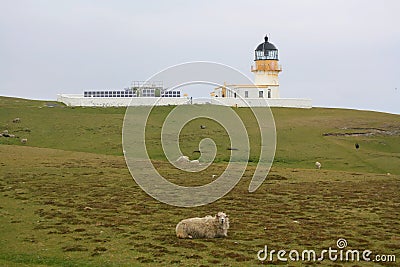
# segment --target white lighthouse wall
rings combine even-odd
[[[279,85],[279,81],[277,72],[267,71],[256,71],[254,72],[255,76],[254,83],[257,85]]]
[[[243,87],[237,86],[235,85],[230,91],[227,87],[226,94],[225,98],[234,98],[235,96],[235,91],[237,97],[248,98],[260,98],[260,96],[259,92],[263,90],[262,98],[278,98],[280,97],[279,90],[279,86],[275,86],[261,87],[260,88],[254,87]],[[221,88],[219,88],[214,92],[217,97],[222,97],[222,92]]]

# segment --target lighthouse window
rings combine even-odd
[[[259,98],[263,98],[263,95],[264,91],[259,91]]]
[[[245,98],[248,98],[248,91],[245,91]]]
[[[268,98],[271,98],[271,90],[269,88],[268,93]]]
[[[276,50],[271,50],[269,51],[268,52],[267,59],[276,59],[278,58],[278,54]]]
[[[266,59],[264,52],[265,51],[256,51],[256,58],[259,59]]]

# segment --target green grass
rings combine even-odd
[[[275,161],[267,180],[255,193],[248,193],[247,189],[255,167],[252,161],[239,184],[228,195],[210,205],[188,209],[173,207],[157,202],[142,191],[129,174],[122,155],[121,130],[125,110],[121,108],[70,108],[58,103],[56,107],[47,107],[46,102],[7,98],[0,98],[0,131],[7,129],[19,138],[0,138],[0,266],[251,266],[260,265],[255,253],[266,245],[272,249],[314,249],[318,251],[335,246],[337,238],[346,238],[351,249],[371,249],[376,254],[394,254],[400,258],[400,194],[400,134],[365,136],[323,136],[324,133],[355,132],[354,128],[377,128],[395,132],[400,129],[400,116],[376,112],[315,108],[308,110],[274,108],[278,143]],[[200,138],[212,137],[218,145],[217,162],[204,171],[189,175],[171,168],[160,151],[159,138],[160,122],[173,107],[160,107],[155,109],[148,126],[151,130],[146,137],[150,153],[158,170],[175,183],[191,186],[209,183],[211,175],[221,173],[225,167],[228,156],[226,135],[220,126],[207,120],[194,120],[181,131],[182,150],[195,159]],[[227,239],[199,240],[180,240],[175,237],[175,224],[184,218],[211,214],[224,210],[232,220]],[[247,109],[236,109],[244,120],[251,139],[252,160],[257,160],[258,132]],[[398,266],[399,258],[396,263],[337,263],[326,261],[308,265],[333,266]],[[313,169],[316,160],[322,163],[322,170]],[[208,128],[199,133],[199,124],[206,124]],[[21,123],[11,123],[14,117],[21,117]],[[20,138],[29,138],[26,146],[20,143]],[[353,147],[356,142],[361,145],[358,151]],[[302,266],[300,262],[289,266]],[[283,264],[276,261],[271,265]]]

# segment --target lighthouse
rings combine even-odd
[[[267,36],[264,37],[264,42],[258,45],[255,51],[255,55],[254,66],[251,67],[251,71],[255,74],[254,81],[254,85],[266,88],[267,96],[263,97],[270,98],[279,98],[279,81],[278,76],[282,69],[279,64],[278,51],[274,44],[270,43]]]

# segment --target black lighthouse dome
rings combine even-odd
[[[278,49],[272,43],[268,42],[268,36],[265,36],[264,40],[266,41],[260,44],[259,44],[255,51],[255,60],[278,60]]]

